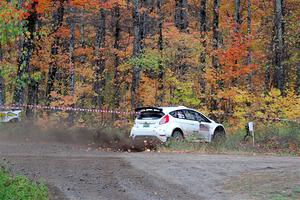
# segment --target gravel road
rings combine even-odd
[[[43,180],[50,188],[51,199],[65,200],[63,199],[77,200],[134,199],[138,200],[147,199],[153,200],[160,199],[233,199],[272,199],[273,196],[282,195],[296,199],[300,199],[300,159],[295,157],[253,156],[219,155],[211,155],[175,153],[156,153],[152,152],[134,153],[107,152],[96,150],[92,150],[86,146],[46,143],[11,143],[0,141],[0,155],[2,159],[15,173],[21,173],[35,180]]]

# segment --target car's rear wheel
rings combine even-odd
[[[178,142],[183,140],[184,138],[182,132],[179,130],[175,130],[172,135],[172,140]]]

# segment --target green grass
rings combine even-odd
[[[277,193],[279,194],[271,195],[270,200],[296,200],[300,199],[300,187],[296,187],[290,191],[285,193],[281,192]]]
[[[48,200],[48,190],[46,186],[42,183],[36,183],[31,181],[27,178],[21,175],[13,176],[3,167],[0,167],[0,199],[3,200]]]
[[[250,138],[246,141],[244,141],[245,130],[241,129],[234,132],[228,132],[226,138],[222,143],[218,144],[198,143],[194,142],[196,136],[191,136],[180,142],[168,141],[166,145],[159,149],[170,151],[194,151],[208,153],[269,153],[281,155],[300,155],[300,125],[296,123],[272,123],[268,124],[257,124],[255,127],[255,147],[252,143],[252,138]]]

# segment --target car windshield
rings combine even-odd
[[[156,120],[154,119],[159,119],[164,116],[164,113],[163,112],[153,111],[142,111],[144,112],[140,112],[137,117],[137,119],[142,120],[149,119]]]

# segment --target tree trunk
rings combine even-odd
[[[163,19],[162,4],[162,0],[157,0],[157,4],[158,14],[159,18],[158,16],[158,25],[159,33],[158,44],[158,48],[159,50],[163,50]]]
[[[212,46],[214,51],[217,51],[219,47],[219,30],[218,32],[219,24],[219,0],[213,0],[213,35]],[[212,65],[216,70],[217,72],[219,69],[219,65],[218,60],[215,54],[215,52],[212,57]],[[213,98],[211,101],[211,105],[210,107],[211,111],[216,110],[217,108],[217,103],[216,99]],[[215,88],[211,87],[211,92],[212,96],[214,96],[216,92],[215,93]],[[220,88],[220,80],[217,84],[218,84]]]
[[[175,25],[178,29],[182,31],[186,31],[188,27],[188,7],[187,0],[176,0],[175,7],[175,12],[174,19]]]
[[[251,34],[252,30],[251,31],[252,15],[251,4],[251,0],[247,0],[247,33],[250,40],[252,38]],[[251,91],[253,90],[252,83],[253,72],[251,70],[248,76],[248,85],[249,91]],[[247,64],[250,66],[252,62],[252,50],[250,45],[248,48]]]
[[[95,79],[93,87],[96,96],[94,99],[94,101],[98,108],[101,108],[103,104],[104,98],[103,92],[104,88],[105,81],[103,75],[103,73],[105,69],[105,61],[104,56],[103,49],[105,46],[106,23],[106,11],[102,8],[101,7],[99,14],[99,22],[96,35],[95,46],[95,54],[96,58],[94,68],[94,77]]]
[[[219,0],[213,0],[213,38],[212,42],[213,48],[214,51],[218,50],[219,44],[219,30],[218,32],[219,24]],[[217,69],[219,64],[218,65],[218,61],[215,55],[213,55],[212,58],[212,63],[213,67]]]
[[[120,97],[121,99],[120,90],[120,72],[118,68],[119,68],[120,60],[118,53],[120,46],[120,31],[121,33],[120,24],[120,10],[119,6],[115,6],[113,9],[113,15],[114,33],[114,44],[113,46],[115,51],[116,51],[114,55],[114,99],[113,104],[114,102],[114,107],[117,108],[119,107]]]
[[[283,57],[284,49],[284,40],[283,19],[283,0],[274,0],[274,27],[275,33],[274,48],[273,73],[273,85],[280,90],[282,94],[284,94],[285,86],[285,70],[283,64],[284,55]]]
[[[54,41],[51,46],[51,52],[50,54],[51,62],[48,69],[47,83],[45,95],[46,99],[46,105],[49,105],[50,103],[50,98],[51,98],[50,94],[53,90],[53,87],[56,75],[57,69],[57,65],[55,56],[58,54],[58,50],[60,37],[56,35],[54,39]],[[53,31],[51,32],[55,33],[62,25],[64,14],[64,5],[63,1],[58,1],[59,5],[58,9],[54,13],[52,17],[53,25]]]
[[[83,48],[85,48],[86,44],[85,37],[85,19],[84,17],[85,11],[83,7],[80,11],[79,29],[80,33],[80,46]],[[85,63],[86,61],[86,57],[84,55],[80,55],[80,61],[81,63]]]
[[[199,18],[200,24],[200,31],[201,33],[205,33],[207,28],[206,15],[206,0],[201,0],[200,5],[200,11],[199,15],[200,19]]]
[[[3,106],[5,103],[5,88],[3,75],[1,69],[0,72],[0,106]],[[0,42],[0,64],[3,60],[3,52],[2,45]]]
[[[28,34],[26,32],[24,35],[24,42],[23,42],[20,56],[18,59],[18,67],[17,74],[16,87],[14,92],[13,101],[14,104],[21,105],[24,103],[24,95],[25,85],[28,80],[27,75],[28,77],[29,70],[30,60],[34,46],[33,39],[34,41],[34,35],[36,23],[38,18],[37,19],[36,7],[37,3],[35,2],[33,3],[32,4],[32,8],[27,19],[27,23],[25,25],[24,30],[27,30]]]
[[[70,30],[69,41],[69,60],[70,70],[69,68],[70,74],[69,78],[70,86],[70,95],[73,96],[74,94],[75,89],[74,68],[74,57],[75,39],[75,26],[74,13],[75,15],[74,9],[72,6],[70,9],[70,15],[67,20],[68,21],[68,25]]]
[[[296,70],[297,74],[296,81],[296,86],[295,90],[297,95],[300,95],[300,63],[297,64],[297,70],[296,68],[297,72]]]
[[[234,0],[234,31],[237,33],[239,29],[240,21],[240,0]]]
[[[133,26],[134,36],[133,53],[133,57],[137,57],[140,55],[141,51],[141,45],[140,26],[140,22],[139,17],[140,19],[138,8],[139,10],[139,1],[137,0],[133,0],[133,14],[132,12],[133,18]],[[134,108],[139,104],[137,101],[137,94],[140,76],[140,70],[139,66],[133,66],[132,73],[131,95],[131,107]]]
[[[0,75],[0,106],[3,106],[5,103],[5,90],[4,79],[1,73]]]
[[[285,72],[283,64],[284,37],[283,26],[283,0],[274,0],[274,28],[275,32],[274,51],[274,70],[273,75],[274,73],[273,80],[273,85],[280,90],[282,94],[284,94],[285,84]]]
[[[3,60],[3,51],[1,41],[0,43],[0,62],[4,61]]]
[[[142,0],[141,3],[141,7],[144,8],[142,13],[140,15],[140,34],[141,44],[141,48],[145,48],[145,38],[147,37],[149,30],[150,25],[149,14],[149,9],[151,5],[151,2],[148,2],[151,0]]]
[[[205,91],[205,81],[203,75],[205,71],[206,59],[206,31],[207,27],[206,16],[206,0],[201,0],[200,3],[200,11],[199,15],[200,27],[200,31],[203,47],[203,49],[200,54],[200,62],[199,77],[200,91],[203,92]]]
[[[158,80],[157,78],[158,83],[156,99],[156,102],[160,107],[164,100],[164,73],[165,75],[164,69],[161,63],[160,62],[158,74]],[[158,22],[159,36],[157,46],[158,44],[158,48],[161,52],[163,49],[163,21],[162,4],[162,0],[157,0],[158,18]]]
[[[38,81],[33,80],[35,79],[30,78],[28,86],[28,101],[27,105],[34,105],[38,104],[38,91],[39,85]],[[27,109],[26,112],[26,116],[29,118],[33,117],[34,112],[33,111],[32,109]],[[36,71],[38,69],[32,69],[32,71]]]

